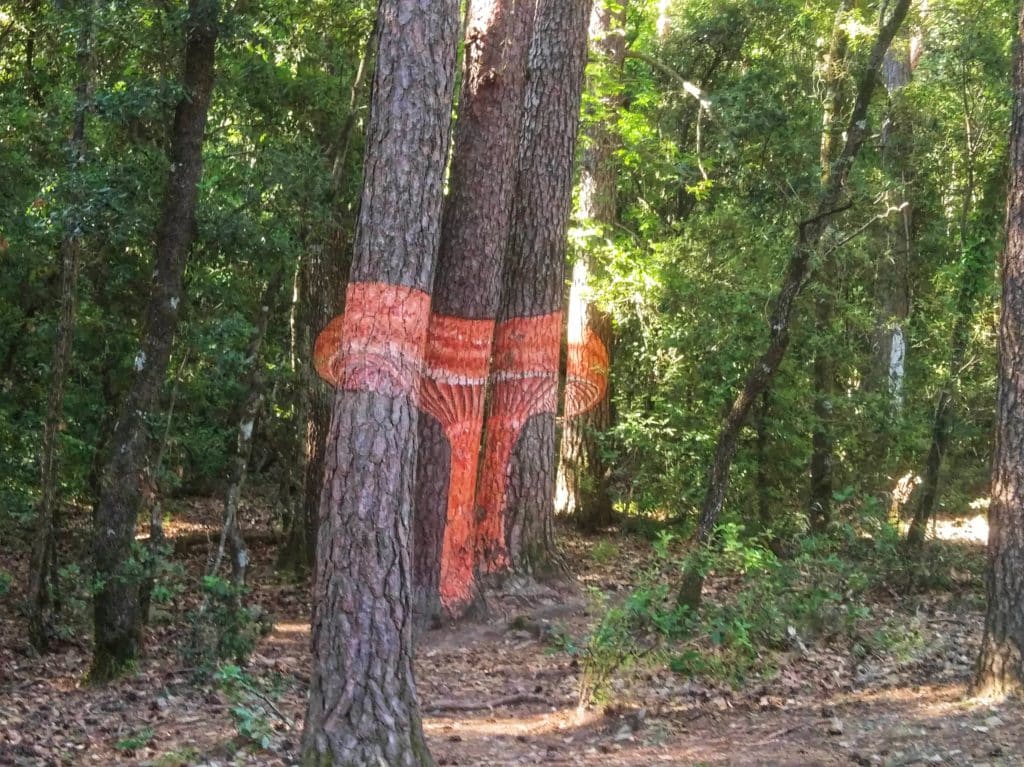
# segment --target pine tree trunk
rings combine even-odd
[[[302,746],[303,765],[415,767],[434,764],[424,738],[412,667],[411,527],[418,438],[418,399],[439,241],[443,180],[448,146],[459,10],[458,0],[442,0],[428,4],[412,0],[380,0],[377,17],[377,51],[361,203],[344,317],[334,320],[317,341],[317,358],[324,377],[338,382],[328,441],[316,554],[312,632],[313,672]]]
[[[92,0],[81,0],[77,5],[79,32],[76,58],[77,80],[72,130],[67,146],[71,192],[60,249],[60,305],[54,346],[52,370],[41,454],[41,493],[27,587],[29,640],[38,651],[47,650],[54,636],[54,614],[59,604],[57,573],[59,442],[63,413],[64,396],[72,355],[81,235],[80,210],[81,196],[75,189],[78,170],[85,161],[86,119],[92,76],[91,36],[92,32]]]
[[[571,201],[573,164],[586,59],[590,0],[540,0],[529,58],[524,117],[518,151],[518,168],[491,377],[493,389],[486,425],[483,465],[477,491],[481,517],[477,535],[477,562],[483,573],[543,574],[561,566],[553,541],[553,512],[556,470],[555,426],[567,232]]]
[[[797,299],[806,282],[811,257],[834,216],[847,205],[842,202],[851,169],[868,134],[867,113],[876,84],[877,75],[885,52],[906,15],[911,0],[897,0],[882,23],[863,72],[858,80],[855,98],[842,150],[832,163],[819,195],[814,215],[798,225],[795,248],[786,269],[780,290],[775,299],[769,329],[768,347],[753,365],[720,430],[708,478],[708,486],[702,506],[694,543],[702,548],[709,544],[723,508],[732,462],[735,455],[739,433],[751,408],[772,381],[787,350],[790,338],[789,331]],[[684,572],[678,598],[680,605],[699,606],[705,575],[692,567]]]
[[[610,525],[614,518],[606,467],[599,445],[599,435],[611,426],[610,390],[608,385],[612,336],[612,319],[591,301],[588,282],[594,267],[594,254],[584,251],[574,263],[567,322],[568,350],[563,415],[563,425],[556,496],[556,512],[572,517],[581,530],[592,532]],[[620,144],[617,134],[602,120],[595,120],[588,128],[588,147],[583,155],[580,183],[580,215],[600,227],[612,227],[617,221],[617,167],[613,157]],[[594,5],[591,20],[591,33],[596,51],[605,58],[609,67],[621,72],[625,56],[625,4],[604,1]],[[604,97],[604,106],[609,116],[616,115],[624,103],[620,93]]]
[[[1024,51],[1024,12],[1022,8],[1019,18],[1013,77],[1014,99],[1010,140],[1010,183],[1006,225],[1008,241],[1002,257],[1002,306],[999,337],[999,364],[997,410],[990,507],[987,580],[988,605],[983,639],[977,667],[976,688],[982,695],[1007,695],[1024,689],[1024,339],[1021,334],[1024,327]]]
[[[99,683],[118,675],[136,661],[142,650],[141,614],[139,608],[139,579],[131,566],[134,531],[141,507],[150,441],[146,420],[156,405],[165,377],[182,298],[182,278],[193,235],[198,186],[202,171],[202,147],[214,78],[214,55],[218,29],[218,0],[190,0],[183,85],[187,95],[178,103],[172,135],[170,176],[157,237],[155,265],[142,346],[134,361],[135,376],[121,404],[107,456],[100,473],[100,495],[94,511],[94,550],[96,577],[102,585],[94,598],[95,647],[90,679]]]
[[[418,624],[427,626],[441,612],[457,618],[473,603],[476,594],[474,553],[476,484],[484,413],[484,394],[501,286],[500,277],[508,235],[516,156],[526,77],[526,60],[535,11],[535,0],[472,0],[469,5],[464,70],[449,182],[450,191],[445,204],[423,387],[414,535],[414,598]]]

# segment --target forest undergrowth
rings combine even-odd
[[[1020,703],[993,704],[971,698],[967,687],[981,634],[983,547],[963,520],[942,522],[957,540],[932,540],[917,572],[907,572],[899,538],[884,521],[868,515],[848,515],[827,534],[806,537],[787,546],[751,543],[734,528],[723,528],[719,551],[700,564],[710,576],[706,599],[697,612],[679,609],[665,585],[686,562],[683,541],[657,529],[626,522],[600,536],[583,537],[564,529],[563,547],[572,577],[553,585],[519,585],[487,599],[487,618],[429,631],[419,638],[417,671],[428,736],[439,765],[587,764],[639,765],[1024,765]],[[14,765],[294,765],[309,681],[308,583],[273,572],[273,534],[268,508],[246,509],[255,563],[248,594],[237,594],[226,580],[202,575],[217,538],[218,504],[210,499],[177,500],[166,559],[159,571],[151,612],[149,654],[133,675],[107,688],[88,687],[88,577],[70,567],[61,574],[69,586],[59,651],[41,658],[31,651],[18,610],[24,565],[16,544],[0,552],[5,587],[0,622],[0,763]]]

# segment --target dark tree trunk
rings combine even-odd
[[[1004,173],[994,173],[988,178],[979,197],[975,173],[975,158],[979,148],[975,134],[966,82],[962,98],[965,114],[966,134],[967,180],[963,191],[959,227],[959,245],[963,260],[963,271],[957,296],[955,317],[951,337],[949,366],[936,405],[932,428],[932,436],[924,474],[907,535],[907,543],[912,554],[921,548],[938,499],[941,469],[951,441],[957,388],[969,350],[971,331],[979,295],[983,292],[986,276],[992,268],[993,253],[982,233],[994,230],[997,224],[988,219],[1000,209],[990,201],[1002,198]]]
[[[834,460],[832,431],[835,366],[829,337],[836,298],[832,276],[836,269],[835,254],[822,259],[814,304],[816,345],[812,365],[814,423],[810,467],[810,486],[808,516],[812,530],[823,530],[831,518]],[[827,185],[840,125],[840,114],[845,103],[848,38],[846,31],[847,18],[854,5],[853,0],[843,0],[836,15],[829,50],[823,62],[822,75],[825,89],[820,156],[822,186]]]
[[[951,441],[956,387],[969,349],[971,329],[979,295],[991,266],[991,252],[986,243],[972,243],[965,229],[960,241],[964,250],[965,264],[957,299],[957,309],[951,340],[951,354],[944,384],[939,394],[934,413],[931,440],[921,487],[917,494],[913,517],[907,533],[907,542],[912,550],[919,549],[925,540],[928,523],[931,519],[938,499],[941,469]]]
[[[799,224],[794,251],[787,266],[780,290],[775,299],[770,323],[768,348],[753,365],[720,430],[708,478],[708,487],[701,509],[695,540],[697,546],[706,546],[710,541],[722,510],[739,433],[751,408],[773,379],[784,356],[790,340],[789,331],[796,300],[805,284],[811,257],[834,216],[850,205],[842,200],[853,164],[868,134],[867,114],[883,57],[908,10],[910,0],[897,0],[881,25],[864,70],[858,80],[855,99],[842,150],[830,167],[818,198],[813,216]],[[695,569],[688,569],[683,576],[678,598],[680,604],[696,607],[700,603],[704,574]]]
[[[301,445],[301,490],[289,520],[283,545],[278,557],[278,567],[297,574],[308,572],[313,564],[319,505],[323,487],[325,450],[334,393],[333,387],[318,376],[311,362],[316,334],[344,310],[344,287],[350,263],[351,250],[343,232],[337,228],[328,244],[316,244],[309,248],[300,266],[298,275],[297,342],[301,364],[299,375],[300,387],[299,401],[304,418],[304,432]]]
[[[560,564],[551,534],[556,472],[555,425],[567,231],[572,189],[572,172],[587,51],[587,32],[591,0],[540,0],[530,49],[523,124],[519,141],[517,178],[492,367],[493,393],[487,418],[483,466],[478,487],[478,505],[483,511],[477,538],[477,561],[482,572],[540,574]]]
[[[500,295],[501,270],[508,235],[518,136],[522,118],[527,56],[535,8],[534,0],[472,0],[469,6],[463,81],[455,132],[448,198],[445,203],[423,390],[414,535],[414,599],[419,624],[427,625],[442,611],[456,618],[468,608],[476,596],[474,549],[476,484],[483,423],[484,392]]]
[[[989,524],[987,583],[988,604],[983,641],[977,666],[976,685],[978,692],[985,695],[1007,695],[1024,689],[1024,337],[1024,153],[1024,16],[1023,8],[1020,13],[1013,74],[1014,100],[1010,141],[1010,183],[1006,225],[1008,240],[1002,259],[1002,309],[1000,323],[998,393]]]
[[[447,0],[427,4],[414,0],[381,0],[378,10],[376,67],[365,154],[363,191],[344,317],[334,320],[317,341],[321,371],[338,383],[327,446],[316,555],[312,633],[313,671],[302,748],[303,765],[416,767],[433,764],[423,734],[412,664],[411,529],[418,435],[418,399],[439,241],[443,183],[452,101],[459,2]]]
[[[74,330],[78,272],[82,233],[80,216],[81,194],[76,191],[76,176],[86,157],[86,117],[92,77],[91,37],[92,31],[92,0],[82,0],[76,6],[79,28],[76,59],[77,81],[72,129],[67,148],[69,164],[69,185],[71,189],[60,248],[60,302],[53,356],[52,375],[41,452],[41,493],[27,587],[29,638],[36,650],[47,651],[54,634],[54,614],[59,605],[57,571],[59,447],[65,389],[71,361]]]
[[[301,493],[296,507],[291,510],[285,540],[278,557],[278,567],[295,573],[308,572],[313,565],[318,511],[322,490],[326,439],[329,429],[334,389],[317,375],[313,363],[314,340],[331,320],[343,313],[345,284],[351,264],[351,242],[346,233],[345,217],[342,212],[342,185],[348,171],[348,157],[358,129],[356,118],[373,52],[372,39],[367,41],[365,51],[349,90],[349,112],[342,124],[339,135],[324,144],[332,160],[331,200],[335,215],[325,241],[312,244],[298,269],[297,307],[293,321],[293,353],[302,360],[299,405],[304,418],[305,432],[301,442]]]
[[[606,466],[599,446],[599,435],[611,426],[610,390],[608,385],[612,334],[612,319],[590,300],[588,283],[595,264],[594,253],[584,251],[575,262],[570,290],[567,325],[568,347],[562,433],[556,496],[556,512],[571,517],[582,531],[593,532],[609,525],[614,518]],[[616,132],[602,120],[595,120],[588,128],[589,146],[583,155],[580,182],[580,215],[598,226],[611,228],[617,222],[617,166],[614,155],[621,143]],[[621,71],[625,56],[625,4],[605,2],[595,4],[591,19],[591,35],[595,49],[615,71]],[[609,116],[617,114],[624,102],[620,93],[604,96],[603,106]]]
[[[139,607],[139,580],[131,566],[133,537],[142,502],[150,440],[146,421],[157,402],[164,380],[179,316],[183,274],[194,231],[198,185],[202,171],[202,146],[214,79],[214,55],[217,36],[219,3],[215,0],[190,0],[183,84],[186,94],[176,108],[170,155],[171,168],[161,221],[157,233],[155,266],[142,346],[135,359],[135,376],[121,404],[107,456],[100,473],[100,495],[94,511],[94,550],[96,577],[102,585],[94,598],[95,648],[90,678],[98,683],[114,677],[134,663],[142,651],[141,617]]]

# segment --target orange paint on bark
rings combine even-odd
[[[347,288],[345,313],[331,321],[318,337],[314,349],[314,365],[319,375],[334,386],[354,391],[372,391],[390,397],[407,396],[418,402],[421,374],[428,327],[430,296],[422,291],[412,288],[381,283],[352,283]]]
[[[434,315],[430,322],[427,353],[420,400],[421,409],[436,418],[443,428],[450,445],[450,468],[447,505],[447,518],[440,563],[440,597],[442,605],[449,614],[458,614],[472,601],[474,589],[475,494],[480,443],[483,425],[484,394],[495,322],[491,320],[473,320]]]
[[[601,403],[607,393],[610,362],[610,355],[604,343],[592,329],[587,326],[582,343],[569,343],[568,348],[564,418],[573,418],[589,411]]]
[[[562,312],[529,318],[517,318],[501,323],[495,331],[492,401],[479,490],[478,504],[483,512],[477,531],[476,542],[477,560],[481,571],[490,573],[507,569],[508,561],[504,517],[512,454],[524,426],[532,416],[542,413],[555,413],[557,408],[557,383]]]

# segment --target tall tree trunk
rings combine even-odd
[[[77,282],[82,233],[81,210],[82,196],[75,187],[79,169],[86,160],[86,118],[92,78],[91,38],[93,21],[92,0],[80,0],[75,7],[79,29],[76,57],[77,80],[72,128],[67,147],[69,163],[69,197],[60,249],[60,302],[53,356],[52,376],[48,399],[41,454],[41,493],[27,587],[29,636],[31,642],[38,651],[47,650],[53,636],[54,613],[59,605],[57,574],[59,438],[63,416],[64,395],[71,360],[75,321]]]
[[[302,765],[418,767],[433,764],[423,733],[412,666],[411,527],[418,438],[418,403],[440,231],[443,180],[447,156],[459,14],[458,0],[380,0],[377,17],[377,51],[362,196],[345,315],[334,321],[317,340],[320,369],[339,384],[330,425],[316,554],[312,632],[313,670],[302,748]]]
[[[493,390],[486,426],[483,466],[478,486],[478,506],[483,510],[477,537],[478,566],[485,573],[541,574],[559,564],[552,531],[556,460],[555,424],[568,217],[571,205],[572,173],[587,52],[587,30],[592,0],[540,0],[530,49],[523,124],[519,142],[517,178],[492,367]]]
[[[1013,75],[1014,99],[1010,140],[1010,182],[1006,223],[1008,241],[1002,257],[1002,307],[1000,324],[998,391],[989,524],[987,583],[988,606],[976,678],[977,692],[987,695],[1007,695],[1024,689],[1024,339],[1021,334],[1024,329],[1024,50],[1024,10],[1020,11]]]
[[[150,439],[146,420],[158,401],[179,319],[183,274],[193,236],[198,186],[202,171],[202,146],[214,79],[214,57],[218,28],[219,0],[189,0],[183,86],[186,94],[177,105],[172,136],[170,173],[161,221],[157,232],[155,266],[142,346],[134,361],[135,375],[121,405],[107,457],[100,473],[100,495],[94,511],[93,541],[96,576],[101,585],[94,598],[95,648],[90,678],[97,683],[108,680],[132,665],[142,652],[142,637],[138,578],[132,573],[132,540],[141,505]]]
[[[567,329],[568,352],[563,412],[563,425],[556,495],[556,512],[572,517],[580,529],[592,532],[610,524],[614,517],[607,472],[597,437],[611,426],[610,390],[608,385],[612,336],[612,319],[590,299],[589,282],[594,266],[594,253],[582,252],[575,262],[570,290]],[[621,143],[615,131],[600,118],[588,126],[588,149],[583,153],[580,183],[580,215],[599,227],[612,227],[617,221],[617,166],[613,157]],[[620,74],[625,58],[625,3],[604,1],[594,5],[590,29],[595,50],[604,57],[608,66]],[[608,117],[614,117],[624,104],[621,92],[604,95],[602,106]]]
[[[867,112],[875,89],[877,76],[883,57],[908,10],[910,0],[896,0],[887,17],[883,19],[864,70],[858,80],[855,99],[842,150],[830,167],[817,201],[814,214],[798,225],[795,247],[786,269],[780,290],[775,299],[770,322],[768,347],[753,365],[720,430],[708,478],[708,487],[702,506],[694,544],[703,547],[709,544],[722,510],[739,433],[751,408],[775,376],[790,341],[789,331],[796,301],[806,282],[810,260],[833,217],[851,204],[842,201],[851,169],[868,134]],[[684,572],[678,598],[680,604],[696,607],[700,601],[705,575],[693,567]]]
[[[472,0],[469,5],[464,69],[449,184],[450,191],[445,204],[423,388],[414,536],[414,593],[418,622],[426,625],[442,611],[456,618],[471,605],[476,595],[474,549],[476,484],[484,414],[484,392],[501,289],[501,272],[507,240],[526,77],[526,60],[535,13],[535,0]]]
[[[834,460],[832,431],[835,365],[829,338],[836,297],[832,276],[837,266],[833,254],[822,259],[814,306],[816,341],[813,363],[814,411],[808,516],[812,529],[823,530],[831,518]],[[820,150],[821,181],[823,188],[827,183],[840,129],[840,113],[845,103],[847,68],[848,36],[846,31],[847,17],[855,5],[853,0],[842,0],[836,15],[829,49],[823,61],[822,74],[825,92]]]

